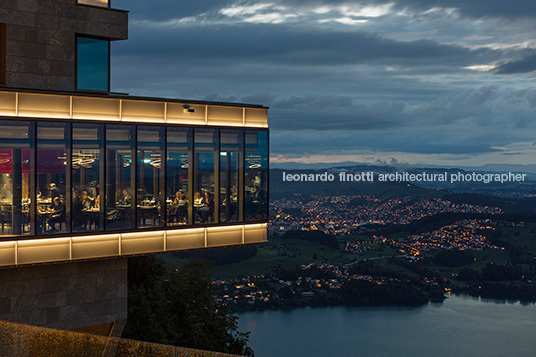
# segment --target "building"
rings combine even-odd
[[[109,0],[3,0],[0,6],[0,319],[68,329],[88,328],[106,334],[119,335],[125,322],[127,306],[126,257],[132,255],[265,242],[267,238],[268,203],[268,107],[253,105],[139,97],[113,93],[110,89],[110,43],[128,37],[128,12],[110,8]]]

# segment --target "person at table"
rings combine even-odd
[[[123,203],[127,204],[131,204],[131,196],[129,192],[131,190],[124,189],[123,192]]]
[[[200,209],[202,206],[202,198],[199,192],[195,191],[197,192],[194,192],[193,202],[194,210],[194,214],[196,218],[196,220],[203,221],[203,215]]]
[[[213,213],[214,205],[214,201],[212,195],[209,191],[205,191],[204,194],[204,196],[201,201],[201,204],[209,208],[209,213]]]
[[[197,206],[201,206],[202,204],[202,198],[199,192],[195,192],[194,195],[194,205]]]
[[[198,213],[201,219],[200,218],[202,224],[203,223],[207,222],[214,212],[214,201],[210,192],[206,191],[205,190],[204,195],[201,199],[201,205],[198,209]]]
[[[223,205],[225,206],[226,210],[226,214],[228,213],[230,217],[234,216],[236,212],[237,196],[236,190],[232,187],[230,190],[230,201],[229,203],[226,197],[223,201]]]
[[[0,200],[9,201],[13,200],[12,199],[13,191],[13,186],[11,181],[9,181],[3,185],[2,186],[0,190]]]
[[[187,219],[188,211],[188,203],[186,195],[180,191],[177,191],[174,199],[169,209],[168,213],[173,222],[180,221]]]
[[[73,228],[74,231],[79,231],[84,229],[86,224],[85,217],[82,211],[83,207],[81,199],[81,197],[75,189],[73,188],[72,198],[73,198],[72,206]]]
[[[179,191],[177,191],[176,194],[175,198],[173,202],[173,205],[178,206],[186,206],[187,204],[186,195]]]
[[[49,193],[50,200],[53,201],[55,197],[60,197],[61,195],[61,190],[57,187],[55,183],[51,183],[48,185]]]
[[[94,205],[94,200],[93,200],[88,196],[88,192],[86,191],[82,191],[80,198],[81,209],[83,210],[87,210],[91,209]]]
[[[100,188],[98,184],[94,187],[87,190],[89,191],[87,193],[91,200],[96,200],[96,199],[100,194]]]
[[[118,202],[116,203],[123,205],[130,205],[131,203],[131,197],[129,193],[129,189],[124,189],[119,193],[118,194]]]
[[[205,190],[204,193],[204,195],[202,199],[202,202],[207,204],[212,201],[212,193],[207,190]]]
[[[58,231],[56,224],[65,222],[66,213],[65,210],[65,206],[63,202],[61,202],[60,197],[56,195],[52,201],[49,207],[53,212],[48,222],[51,227],[50,233],[51,232],[53,233]]]

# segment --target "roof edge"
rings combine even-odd
[[[77,96],[116,99],[126,99],[147,101],[164,102],[185,103],[192,104],[209,105],[224,106],[241,107],[261,109],[269,109],[269,107],[258,104],[239,103],[229,102],[208,101],[188,99],[168,98],[156,97],[134,96],[124,93],[105,92],[73,91],[43,90],[39,89],[19,88],[0,86],[0,91],[19,92],[29,93],[48,94]]]

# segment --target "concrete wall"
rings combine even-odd
[[[127,258],[109,259],[83,262],[0,269],[0,320],[26,323],[33,325],[64,329],[73,329],[116,322],[112,335],[119,337],[126,321],[127,315]]]
[[[108,38],[112,40],[128,39],[128,13],[123,11],[76,4],[76,0],[0,0],[0,23],[6,24],[6,47],[7,51],[6,82],[7,87],[75,91],[75,35],[78,34]]]

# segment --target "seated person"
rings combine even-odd
[[[80,204],[82,205],[82,209],[85,210],[92,208],[94,205],[94,200],[93,200],[88,196],[88,192],[83,190],[80,196]]]
[[[60,223],[65,222],[66,213],[65,210],[65,206],[58,196],[56,196],[50,205],[50,209],[54,211],[51,216],[48,222],[51,227],[50,233],[51,232],[57,232],[58,230],[56,227],[56,223]]]
[[[201,197],[199,192],[195,192],[194,195],[194,205],[197,206],[201,206],[202,204],[202,197]]]
[[[201,199],[200,204],[201,202],[201,205],[198,209],[198,214],[200,218],[201,223],[203,223],[208,222],[211,217],[213,216],[214,212],[214,201],[212,196],[210,192],[209,191],[205,191],[204,195]]]
[[[130,205],[131,203],[131,197],[129,193],[129,190],[125,189],[123,189],[121,195],[119,196],[118,203],[125,205]]]
[[[173,198],[173,202],[172,204],[176,206],[176,204],[177,206],[180,199],[181,193],[180,191],[177,191],[174,200]]]
[[[222,218],[223,218],[227,220],[237,219],[237,217],[235,217],[236,213],[237,200],[237,196],[236,192],[234,188],[230,189],[229,201],[226,197],[223,201],[222,212]]]
[[[94,206],[94,202],[88,195],[87,191],[82,191],[80,196],[73,193],[73,203],[72,207],[73,221],[73,230],[78,231],[87,230],[89,225],[93,223],[98,223],[93,220],[89,212],[83,212],[90,209]]]
[[[174,199],[171,205],[168,206],[168,216],[170,221],[177,222],[177,221],[182,222],[188,218],[188,203],[187,198],[185,194],[179,191],[177,191]]]
[[[176,196],[173,202],[173,205],[178,206],[187,206],[188,202],[187,201],[186,195],[179,191],[177,191],[176,194]]]
[[[94,207],[94,208],[99,209],[100,207],[100,195],[101,194],[97,195],[93,203]]]
[[[0,198],[1,200],[10,201],[12,200],[12,193],[13,189],[11,181],[7,183],[5,183],[0,190]]]
[[[60,197],[61,195],[61,190],[57,187],[55,183],[50,183],[48,186],[49,191],[51,200],[52,200],[56,197]]]

